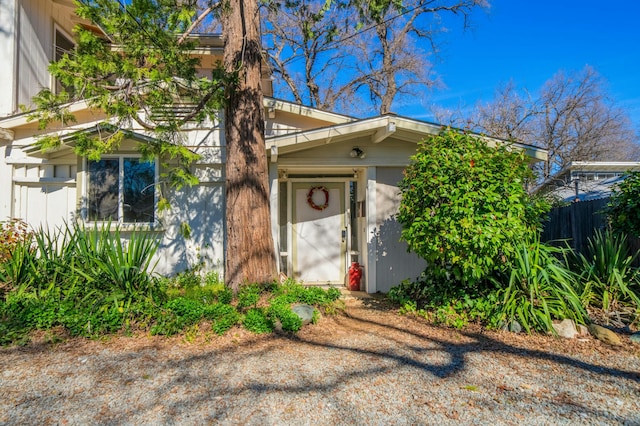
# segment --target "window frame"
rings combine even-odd
[[[125,159],[136,159],[140,161],[143,155],[135,153],[117,153],[115,154],[106,154],[101,156],[100,160],[118,160],[118,192],[117,196],[118,202],[117,214],[118,220],[91,220],[89,217],[89,202],[90,180],[89,164],[93,161],[84,156],[82,159],[83,179],[82,200],[83,198],[82,220],[87,224],[100,226],[109,223],[127,227],[146,227],[144,226],[154,227],[159,224],[158,211],[159,189],[159,162],[157,157],[153,157],[154,181],[152,184],[153,189],[153,221],[127,222],[124,220],[125,194],[124,188],[125,182],[125,169],[124,165]]]
[[[54,62],[58,60],[57,56],[58,54],[58,33],[67,41],[72,44],[74,49],[78,45],[73,36],[57,23],[54,22],[53,34],[52,39],[53,49],[51,61]],[[56,78],[51,75],[51,89],[55,94],[59,94],[63,85]]]

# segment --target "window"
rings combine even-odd
[[[63,57],[66,52],[70,54],[74,51],[75,47],[74,42],[58,29],[55,30],[54,53],[54,61],[59,61]],[[56,80],[55,83],[55,92],[58,93],[62,92],[64,90],[70,94],[73,94],[73,88],[64,86],[60,81]]]
[[[121,223],[155,223],[155,211],[156,199],[155,195],[156,169],[156,161],[144,161],[137,157],[106,157],[98,161],[87,161],[88,176],[87,189],[87,221],[111,221]]]

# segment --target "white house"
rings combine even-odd
[[[137,145],[153,142],[141,129],[132,129],[131,137],[122,144],[119,151],[93,162],[77,156],[72,148],[79,134],[109,131],[104,115],[81,102],[71,105],[79,121],[73,125],[57,130],[64,134],[64,143],[57,151],[45,153],[34,147],[35,137],[43,133],[19,111],[19,105],[30,105],[30,99],[43,87],[56,87],[47,70],[48,63],[56,58],[56,52],[73,46],[72,27],[77,24],[90,25],[75,17],[73,5],[67,0],[12,0],[2,3],[0,17],[0,74],[4,79],[0,92],[0,220],[12,217],[22,218],[33,226],[57,227],[70,220],[81,220],[90,225],[110,218],[125,227],[157,233],[161,240],[158,272],[172,274],[201,262],[223,273],[225,192],[224,185],[225,140],[221,118],[184,130],[188,147],[203,157],[194,169],[200,184],[178,191],[164,186],[159,180],[160,171],[157,163],[140,163]],[[406,245],[400,241],[400,227],[395,218],[400,199],[397,184],[418,142],[440,132],[441,126],[394,115],[360,119],[307,107],[271,97],[269,76],[265,74],[263,84],[265,90],[266,142],[265,149],[268,156],[271,194],[271,226],[282,273],[308,283],[343,284],[350,262],[357,260],[365,267],[362,289],[368,292],[385,292],[407,278],[414,278],[426,267],[422,260],[407,252]],[[203,73],[221,53],[222,41],[218,35],[199,36]],[[530,146],[515,144],[535,161],[546,160],[546,151]],[[165,191],[172,204],[171,211],[159,212],[157,206],[159,191]],[[494,139],[487,139],[490,144],[503,143]]]

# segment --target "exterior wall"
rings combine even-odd
[[[0,117],[17,113],[21,104],[29,106],[32,98],[40,89],[51,87],[51,78],[48,72],[48,64],[53,59],[54,51],[54,29],[56,25],[62,30],[68,34],[72,33],[73,24],[71,20],[73,9],[56,3],[51,0],[3,0],[0,4],[0,49],[0,74],[5,82],[12,83],[0,85]]]
[[[225,149],[220,120],[200,126],[193,126],[183,133],[185,145],[202,156],[194,171],[201,183],[190,188],[173,189],[165,183],[160,182],[159,189],[168,198],[172,208],[157,215],[157,223],[146,231],[156,233],[160,239],[160,246],[157,254],[158,262],[156,272],[169,275],[203,263],[206,270],[217,270],[222,275],[224,248],[224,217],[225,213],[224,194],[224,173]],[[29,156],[27,150],[35,141],[34,135],[37,131],[32,123],[15,130],[15,141],[0,147],[0,178],[4,189],[0,191],[0,221],[13,217],[21,218],[34,228],[43,227],[51,230],[79,217],[84,200],[84,163],[69,149],[64,149],[45,155]],[[136,153],[139,142],[134,140],[125,140],[116,154]],[[88,121],[75,125],[74,129],[93,127],[98,121],[95,116],[79,114]],[[123,227],[123,237],[127,236],[127,227]],[[139,133],[141,129],[133,129]]]
[[[377,167],[376,174],[376,236],[374,240],[376,245],[376,290],[385,293],[406,279],[415,279],[426,267],[426,262],[413,253],[408,253],[406,242],[400,241],[401,231],[401,226],[397,221],[395,217],[398,211],[401,199],[398,183],[402,178],[402,167]]]
[[[6,84],[9,82],[13,82],[16,62],[15,54],[16,36],[16,23],[17,19],[16,8],[16,0],[3,0],[0,3],[0,56],[0,74],[3,79],[3,83],[0,87],[0,117],[9,114],[16,110],[15,101],[15,84]]]

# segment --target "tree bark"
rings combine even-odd
[[[222,18],[224,41],[224,65],[227,73],[237,73],[237,83],[226,87],[227,105],[225,112],[226,166],[226,222],[225,283],[236,292],[242,283],[265,283],[274,281],[276,272],[275,253],[270,223],[270,209],[267,159],[264,137],[264,113],[262,100],[261,77],[262,50],[260,40],[258,6],[256,0],[229,0],[224,7]]]

